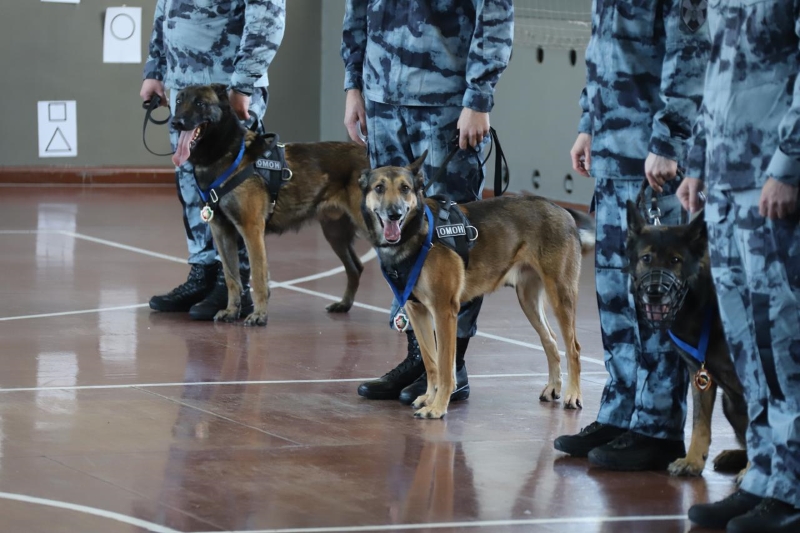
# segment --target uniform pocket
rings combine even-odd
[[[620,39],[649,43],[654,40],[656,28],[657,10],[657,2],[650,0],[617,0],[614,5],[612,27],[613,36]]]

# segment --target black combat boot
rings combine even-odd
[[[216,281],[212,290],[205,299],[191,307],[189,311],[190,318],[194,320],[208,321],[213,320],[217,312],[227,308],[228,302],[228,292],[223,269],[220,264]],[[242,282],[240,317],[244,318],[253,312],[254,307],[249,284],[250,274],[249,270],[240,269],[240,273]]]
[[[727,525],[726,532],[731,533],[795,533],[800,531],[800,510],[790,504],[774,498],[764,498],[754,508],[745,514],[730,520]]]
[[[728,524],[732,519],[744,515],[757,507],[762,500],[762,498],[756,495],[740,489],[720,501],[712,503],[700,504],[696,504],[690,507],[688,513],[689,519],[694,523],[704,528],[717,529],[725,529]]]
[[[167,294],[154,296],[150,300],[149,305],[151,309],[163,312],[188,312],[192,306],[201,301],[213,290],[220,264],[216,262],[210,265],[192,264],[191,269],[186,282],[175,288]]]
[[[419,344],[413,331],[406,332],[408,340],[408,350],[407,357],[396,367],[380,378],[362,383],[358,389],[358,394],[368,399],[397,399],[403,389],[412,383],[424,373],[424,366],[421,356]]]
[[[606,444],[595,448],[587,454],[590,464],[610,470],[619,471],[633,471],[666,470],[670,463],[686,455],[684,440],[672,440],[651,437],[632,431],[628,431]]]
[[[581,429],[580,433],[573,435],[562,435],[555,439],[554,444],[555,449],[576,457],[586,457],[590,451],[597,447],[604,445],[610,442],[626,432],[627,430],[598,422],[594,422],[586,427]]]
[[[456,347],[456,389],[451,395],[450,402],[465,400],[469,397],[470,391],[467,372],[464,359],[467,348],[470,338],[457,338]],[[427,389],[427,373],[423,373],[419,378],[410,385],[402,390],[399,396],[400,402],[405,405],[409,405],[413,403],[416,398],[426,393]]]

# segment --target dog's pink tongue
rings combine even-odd
[[[190,145],[193,137],[194,131],[181,131],[175,152],[172,157],[172,161],[175,166],[181,166],[187,161],[190,155]]]
[[[393,221],[385,221],[384,232],[384,236],[387,241],[391,242],[395,242],[399,240],[401,235],[401,231],[399,221]]]

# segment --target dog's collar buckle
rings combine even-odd
[[[219,198],[217,193],[215,189],[211,189],[209,193],[209,196],[211,200],[215,205],[219,202]]]

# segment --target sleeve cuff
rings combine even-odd
[[[237,71],[235,71],[231,78],[230,87],[238,92],[245,94],[252,94],[256,78],[243,74]]]
[[[699,146],[692,146],[689,150],[686,158],[684,175],[687,177],[699,179],[705,182],[705,151],[703,147]]]
[[[160,81],[164,81],[163,69],[159,67],[158,62],[154,61],[148,61],[145,65],[143,75],[143,79],[152,79]]]
[[[467,89],[462,101],[462,106],[479,112],[487,113],[491,111],[493,107],[493,95],[482,93],[474,89],[468,88]]]
[[[686,154],[686,141],[680,139],[666,138],[654,135],[651,139],[649,146],[649,151],[654,154],[661,156],[674,161],[682,161]]]
[[[779,148],[777,148],[766,171],[767,177],[771,177],[778,181],[788,185],[796,186],[800,185],[800,160],[786,154]]]
[[[592,122],[590,113],[584,112],[581,117],[578,128],[579,133],[583,133],[591,135],[592,134],[591,125]]]
[[[361,75],[349,69],[345,71],[344,90],[345,92],[352,89],[357,89],[363,92],[363,80]]]

